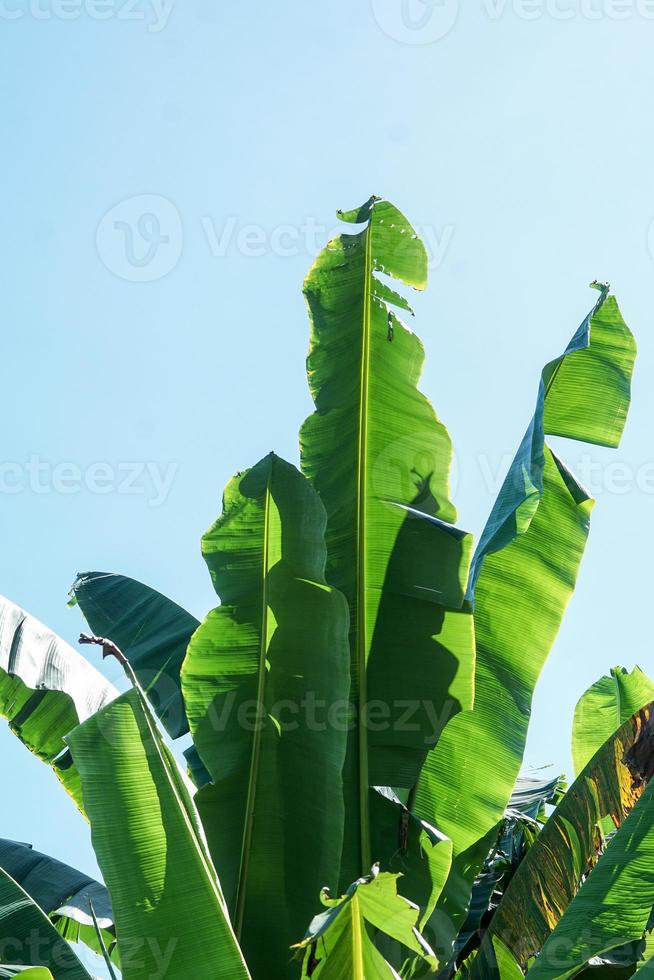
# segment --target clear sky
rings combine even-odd
[[[616,663],[654,671],[648,624],[654,508],[654,344],[651,326],[653,179],[654,3],[643,0],[429,0],[351,0],[226,3],[208,0],[0,0],[3,227],[0,285],[3,306],[0,590],[73,642],[82,622],[78,611],[66,609],[66,591],[78,570],[115,570],[143,579],[201,617],[215,601],[199,550],[199,536],[217,515],[226,479],[272,449],[296,462],[298,427],[311,408],[303,369],[308,335],[301,283],[315,251],[335,227],[335,209],[354,207],[374,193],[391,198],[424,234],[432,260],[428,293],[416,299],[415,327],[428,349],[422,386],[451,431],[456,446],[459,525],[479,532],[505,469],[532,413],[541,366],[562,351],[597,295],[586,287],[595,278],[610,280],[640,347],[631,417],[622,447],[615,452],[558,444],[565,458],[598,495],[591,536],[575,598],[537,692],[526,763],[570,771],[569,735],[574,704],[586,687]],[[4,799],[1,835],[26,840],[90,871],[95,868],[86,827],[52,777],[5,729],[1,734]]]

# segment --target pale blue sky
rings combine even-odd
[[[0,590],[74,642],[81,616],[65,607],[67,589],[79,569],[117,570],[143,579],[202,616],[214,600],[199,550],[199,536],[217,514],[225,480],[272,449],[296,461],[298,426],[310,409],[304,373],[308,329],[300,286],[315,249],[335,227],[335,210],[358,205],[372,193],[390,197],[424,233],[433,258],[429,291],[416,300],[416,326],[429,355],[422,386],[451,430],[457,452],[459,524],[479,532],[502,473],[532,413],[541,366],[562,351],[596,296],[586,286],[593,278],[609,279],[640,345],[632,412],[623,446],[616,453],[561,445],[564,456],[599,491],[591,538],[576,596],[537,693],[527,762],[570,771],[569,737],[573,706],[587,685],[617,662],[654,672],[648,629],[654,505],[654,350],[649,309],[654,266],[647,239],[654,212],[653,174],[654,4],[644,0],[467,0],[459,11],[454,0],[396,0],[219,4],[213,0],[130,4],[115,0],[0,0],[0,67],[2,90],[3,251],[0,274],[4,326],[0,370],[3,396]],[[92,871],[94,865],[86,828],[50,774],[5,731],[1,735],[5,799],[0,834],[25,840]],[[125,483],[134,462],[141,467],[131,493]],[[158,215],[158,229],[150,220],[134,225],[144,211]],[[151,263],[146,249],[164,235]]]

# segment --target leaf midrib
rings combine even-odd
[[[356,892],[351,899],[352,943],[353,947],[352,952],[353,980],[365,980],[363,953],[362,928],[361,913]]]
[[[357,610],[356,635],[358,691],[358,749],[360,838],[362,874],[369,870],[371,859],[368,788],[368,756],[367,733],[363,720],[367,696],[366,630],[366,515],[369,382],[370,369],[371,295],[372,259],[372,229],[373,215],[371,211],[368,227],[365,232],[363,319],[362,342],[361,375],[357,485]]]

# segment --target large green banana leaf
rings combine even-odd
[[[152,706],[173,739],[189,731],[180,686],[180,671],[189,641],[199,622],[183,608],[153,589],[133,579],[114,573],[80,572],[70,590],[70,605],[78,604],[92,632],[110,639],[119,647],[129,661]]]
[[[601,745],[622,725],[640,709],[654,699],[654,684],[637,666],[630,672],[621,667],[611,669],[610,675],[601,678],[587,690],[577,704],[574,716],[572,740],[572,752],[575,772],[580,773]]]
[[[582,885],[546,942],[527,976],[533,980],[562,980],[575,974],[588,960],[622,944],[641,939],[649,922],[654,904],[654,782],[650,782],[614,837],[610,840],[605,852]],[[648,751],[648,776],[652,776],[652,705],[641,717],[643,727],[641,751]],[[637,779],[637,774],[632,772],[632,778]]]
[[[456,515],[448,488],[452,449],[449,434],[417,386],[424,358],[421,342],[397,317],[393,306],[411,312],[407,300],[389,287],[386,275],[414,289],[425,289],[428,261],[424,246],[405,217],[388,202],[374,197],[357,210],[338,214],[343,221],[365,226],[331,240],[318,257],[304,284],[312,327],[307,376],[316,411],[305,421],[300,434],[302,467],[320,493],[327,510],[328,581],[344,593],[349,603],[351,623],[352,703],[359,723],[349,739],[345,776],[347,824],[341,883],[346,884],[369,870],[372,856],[386,862],[388,854],[372,854],[369,815],[371,785],[411,789],[427,752],[452,714],[472,705],[474,660],[473,622],[469,610],[462,610],[471,550],[471,537],[450,526]]]
[[[64,743],[65,734],[116,697],[119,692],[85,658],[37,620],[6,598],[0,596],[0,714],[8,720],[10,728],[32,752],[52,767],[77,804],[82,805],[78,778]]]
[[[27,892],[7,872],[0,868],[0,962],[26,966],[41,966],[49,968],[55,980],[91,980],[90,976],[69,945],[59,934],[44,912]]]
[[[148,980],[154,975],[174,980],[246,980],[249,974],[233,932],[220,886],[198,828],[199,823],[176,763],[163,743],[141,693],[132,689],[73,730],[66,738],[81,777],[85,806],[91,825],[93,845],[111,897],[119,946],[123,980]]]
[[[343,834],[342,772],[348,723],[349,662],[347,644],[348,616],[344,598],[324,582],[326,513],[316,492],[296,468],[272,454],[233,479],[225,490],[222,516],[204,536],[201,547],[222,604],[211,612],[191,640],[182,671],[182,684],[191,731],[201,758],[214,782],[199,793],[198,803],[239,937],[255,977],[287,977],[290,945],[307,925],[322,885],[337,885]]]
[[[609,817],[615,827],[620,827],[641,796],[654,769],[652,703],[627,721],[598,751],[564,796],[517,870],[492,921],[484,942],[497,935],[514,955],[522,967],[543,947],[577,893],[582,878],[595,863],[601,843],[600,823]],[[634,936],[623,937],[619,929],[611,949]]]
[[[398,980],[398,975],[378,950],[373,941],[376,929],[423,959],[429,967],[436,968],[437,962],[434,953],[421,937],[417,927],[419,912],[417,907],[397,894],[398,875],[380,872],[374,867],[372,874],[354,882],[343,897],[331,900],[325,890],[320,897],[327,910],[314,918],[305,937],[297,948],[303,951],[303,980],[379,980]]]
[[[30,845],[0,838],[0,867],[20,885],[49,917],[62,936],[72,942],[83,942],[97,953],[101,952],[91,909],[92,904],[98,925],[103,933],[103,941],[107,947],[113,946],[115,939],[112,910],[108,892],[104,886],[87,875],[47,855],[33,849]],[[114,957],[118,948],[114,946]]]
[[[542,373],[535,413],[494,506],[475,555],[468,592],[475,604],[476,657],[475,706],[452,720],[424,765],[415,801],[417,812],[452,839],[455,856],[451,877],[443,896],[442,909],[458,926],[466,913],[463,903],[484,855],[479,853],[480,842],[501,817],[515,783],[523,757],[534,688],[572,594],[588,534],[592,500],[543,440],[546,433],[612,446],[618,445],[628,410],[635,343],[608,288],[601,285],[599,301],[580,326],[563,355],[546,366]]]

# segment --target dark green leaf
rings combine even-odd
[[[115,573],[80,572],[70,590],[71,604],[78,604],[92,632],[110,638],[126,656],[155,711],[173,739],[189,731],[180,686],[180,671],[189,641],[199,622],[181,607],[155,590],[135,580]]]

